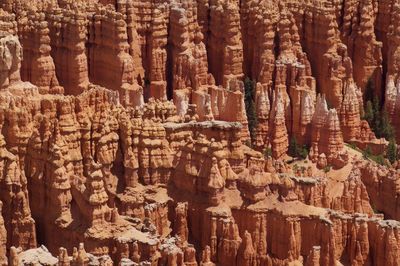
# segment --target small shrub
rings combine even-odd
[[[353,149],[356,150],[358,149],[356,145],[353,143],[349,143],[348,146]]]
[[[368,145],[367,147],[363,152],[363,158],[366,159],[370,158],[372,154],[372,151],[370,147]]]
[[[323,169],[324,173],[328,173],[331,169],[331,166],[329,165],[325,166]]]
[[[309,151],[309,149],[306,145],[300,146],[297,142],[296,138],[293,135],[290,140],[288,150],[288,154],[293,157],[304,159],[306,159],[308,155]]]
[[[372,155],[372,160],[373,160],[377,163],[381,165],[385,165],[385,160],[384,156],[380,154],[381,155],[373,156]]]
[[[145,77],[143,80],[143,82],[146,87],[150,85],[151,84],[150,79],[149,79]]]
[[[256,94],[255,87],[255,82],[251,80],[251,79],[247,77],[244,82],[244,86],[245,92],[244,98],[245,104],[246,114],[248,122],[248,127],[250,135],[252,141],[255,141],[255,136],[256,130],[258,123],[258,119],[256,109],[255,98]]]
[[[392,138],[389,142],[389,144],[387,150],[387,157],[390,162],[391,163],[393,164],[397,159],[397,147],[394,139]]]
[[[271,148],[265,148],[263,152],[264,157],[267,158],[272,156],[272,152]]]
[[[363,157],[364,159],[368,159],[373,161],[381,165],[386,165],[385,158],[382,154],[376,155],[373,154],[371,148],[368,146],[363,152]]]
[[[247,139],[249,140],[246,140],[244,144],[249,147],[252,148],[252,145],[251,140]]]

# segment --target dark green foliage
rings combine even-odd
[[[331,170],[331,166],[327,165],[328,166],[325,166],[323,170],[325,172],[323,173],[327,173]]]
[[[373,118],[374,120],[374,115],[373,106],[371,101],[367,101],[364,112],[364,116],[363,118],[368,122],[370,126],[372,126]]]
[[[144,82],[143,82],[146,87],[150,85],[151,84],[150,79],[149,79],[145,77],[144,80]]]
[[[309,151],[308,147],[306,145],[300,146],[297,142],[296,138],[293,135],[290,140],[288,150],[288,154],[293,157],[304,159],[306,159],[308,155]]]
[[[389,140],[394,137],[394,128],[391,126],[389,118],[386,112],[382,109],[380,101],[378,97],[374,95],[375,87],[374,82],[372,78],[370,78],[366,85],[365,91],[364,98],[366,102],[364,112],[364,118],[369,124],[375,135],[379,138],[383,137]]]
[[[298,146],[297,141],[295,137],[291,137],[290,140],[288,150],[288,154],[293,157],[296,157],[297,153]]]
[[[375,96],[372,103],[373,105],[373,114],[372,125],[372,129],[377,136],[379,134],[379,130],[381,126],[381,119],[380,106],[379,99],[376,97]]]
[[[397,160],[397,147],[394,139],[392,138],[389,142],[389,144],[387,150],[387,157],[390,162],[393,163]]]
[[[368,145],[367,147],[363,152],[363,157],[364,159],[368,159],[372,154],[372,151],[370,147]]]
[[[309,148],[307,146],[303,145],[303,148],[302,146],[299,152],[299,157],[303,159],[306,159],[308,155],[309,151]]]
[[[385,165],[385,159],[383,155],[382,154],[376,155],[373,154],[371,149],[368,145],[367,147],[363,152],[363,158],[365,159],[369,159],[376,162],[377,163],[381,165]]]
[[[263,152],[265,158],[267,158],[272,156],[272,152],[271,148],[265,148]]]
[[[390,140],[394,138],[395,136],[395,132],[393,126],[391,125],[389,117],[386,111],[383,111],[381,117],[379,127],[377,130],[377,136],[379,137],[383,137],[388,140]]]
[[[377,97],[374,97],[372,101],[367,101],[364,112],[364,118],[369,124],[372,130],[378,138],[384,138],[389,140],[395,137],[395,132],[393,127],[390,122],[389,116],[385,110],[381,111],[381,108],[379,100]]]
[[[353,149],[356,150],[358,150],[357,146],[353,143],[348,143],[348,146]]]
[[[254,143],[255,139],[255,133],[258,122],[255,103],[255,82],[251,80],[247,77],[244,82],[245,93],[244,97],[245,103],[246,113],[248,121],[248,127],[250,134],[251,139]]]
[[[246,140],[244,144],[249,147],[252,148],[252,144],[250,140]]]
[[[397,149],[395,141],[395,131],[392,125],[391,125],[389,117],[387,113],[382,107],[379,99],[374,93],[375,89],[373,79],[370,78],[367,83],[364,96],[366,101],[364,112],[364,118],[369,124],[372,130],[378,138],[384,138],[390,141],[386,155],[386,156],[392,164],[397,158]],[[382,154],[374,155],[368,146],[367,149],[363,151],[363,157],[366,159],[370,159],[382,165],[386,164],[385,163],[385,159]]]
[[[372,101],[374,99],[374,95],[375,87],[374,80],[370,77],[367,82],[364,95],[364,100],[367,101]]]
[[[379,155],[375,155],[371,157],[372,160],[381,165],[385,165],[385,159],[383,155],[381,154]]]

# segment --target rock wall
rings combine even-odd
[[[19,1],[2,1],[0,10],[0,265],[31,265],[206,265],[398,265],[400,219],[397,209],[397,163],[381,167],[363,157],[359,151],[346,146],[344,142],[351,142],[362,148],[369,146],[377,153],[382,153],[388,142],[376,138],[367,122],[362,117],[368,80],[374,85],[373,95],[379,97],[393,124],[397,128],[398,90],[398,4],[391,1],[290,1],[276,2],[268,0],[211,1],[97,1]],[[305,160],[287,157],[291,140],[310,152]],[[249,123],[247,113],[257,117],[257,124]],[[255,138],[250,140],[249,127],[254,126]]]
[[[324,96],[319,96],[317,99],[316,109],[313,117],[312,126],[312,134],[311,139],[312,141],[310,153],[310,159],[317,161],[322,161],[326,160],[328,164],[338,168],[344,167],[348,160],[348,155],[343,151],[344,145],[342,133],[340,129],[340,124],[336,110],[337,109],[328,109],[327,103]],[[320,162],[321,167],[328,165]]]
[[[24,53],[21,69],[21,74],[22,80],[30,81],[35,85],[37,85],[41,93],[63,93],[63,88],[59,86],[58,80],[56,76],[54,61],[50,54],[51,51],[49,31],[48,23],[46,22],[44,13],[36,13],[32,11],[28,11],[26,12],[22,12],[17,16],[18,26],[18,33],[23,49],[23,55]]]
[[[375,164],[371,163],[361,163],[361,176],[363,181],[366,185],[369,194],[371,199],[371,204],[374,208],[376,210],[385,214],[386,217],[397,220],[399,216],[399,212],[397,206],[397,186],[398,174],[392,169],[386,169]]]
[[[7,265],[7,255],[6,251],[7,237],[7,232],[5,228],[5,224],[4,220],[2,216],[0,216],[0,248],[1,246],[0,253],[0,264],[3,265]],[[0,206],[1,206],[0,209],[2,211],[3,204],[1,201]]]
[[[141,105],[140,96],[142,89],[138,84],[134,74],[134,63],[133,58],[129,53],[129,48],[127,26],[124,20],[124,15],[118,12],[104,8],[102,8],[95,13],[89,24],[89,47],[88,51],[89,57],[89,77],[92,82],[120,92],[121,102],[128,105]]]

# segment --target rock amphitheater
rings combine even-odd
[[[68,266],[98,265],[187,266],[337,266],[341,265],[370,266],[400,266],[400,161],[388,161],[389,151],[400,139],[400,1],[394,0],[0,0],[0,266],[41,265]],[[368,94],[372,94],[395,132],[392,141],[377,134],[368,118]],[[291,155],[294,143],[307,151],[305,158]],[[372,159],[379,155],[383,162]]]

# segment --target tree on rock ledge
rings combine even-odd
[[[304,159],[306,159],[308,155],[308,149],[306,145],[300,146],[297,142],[296,138],[293,135],[290,139],[288,150],[288,154],[293,157]]]
[[[387,157],[390,162],[390,163],[394,163],[397,159],[397,147],[394,139],[392,138],[389,142],[389,144],[387,150]]]
[[[384,138],[390,140],[395,137],[395,132],[393,126],[391,125],[389,117],[386,111],[384,110],[381,111],[381,108],[378,97],[374,97],[373,101],[367,101],[364,112],[364,118],[369,124],[372,130],[378,138]]]
[[[246,77],[244,84],[245,91],[245,95],[244,98],[245,102],[246,114],[248,122],[248,128],[250,133],[251,141],[254,142],[255,138],[255,132],[258,122],[257,114],[256,110],[255,101],[255,82],[250,79],[250,78]]]

